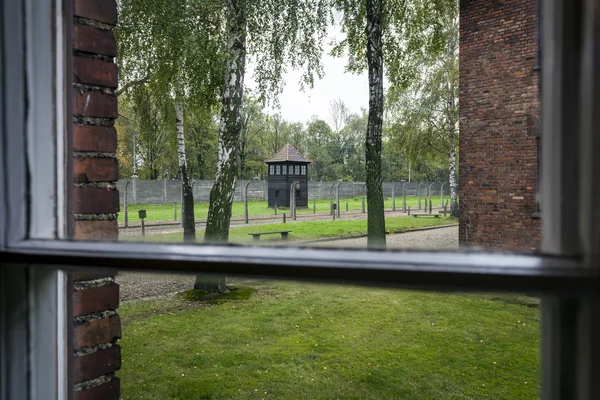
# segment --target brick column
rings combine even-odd
[[[540,242],[540,220],[536,218],[537,162],[537,120],[539,112],[538,87],[538,18],[537,1],[523,0],[489,2],[473,0],[461,0],[460,5],[460,138],[459,163],[460,187],[459,192],[460,214],[459,238],[461,245],[480,246],[531,251],[537,250]]]
[[[117,115],[117,99],[113,92],[117,86],[116,45],[112,30],[117,21],[117,8],[115,0],[74,0],[73,41],[73,177],[74,185],[72,198],[73,212],[73,234],[75,240],[116,240],[118,236],[117,213],[119,209],[119,198],[115,183],[118,179],[118,168],[116,156],[117,138],[113,125]],[[121,336],[119,316],[116,311],[119,304],[119,287],[110,273],[94,271],[73,273],[73,312],[74,322],[73,343],[74,355],[73,368],[74,400],[119,399],[119,381],[115,374],[121,365],[120,349],[116,342]]]

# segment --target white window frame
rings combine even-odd
[[[68,207],[64,193],[71,176],[64,168],[69,148],[62,139],[71,122],[68,104],[71,94],[69,69],[71,50],[68,36],[72,5],[69,1],[1,0],[0,115],[1,131],[0,224],[0,377],[0,399],[62,399],[70,397],[69,364],[70,291],[62,270],[101,266],[113,269],[163,270],[166,261],[171,271],[307,280],[330,281],[430,290],[512,291],[542,294],[542,399],[592,400],[600,397],[600,256],[600,213],[589,212],[600,198],[600,135],[600,6],[593,0],[544,0],[542,80],[543,94],[542,126],[544,138],[543,161],[542,214],[542,255],[523,255],[475,251],[380,251],[277,248],[232,246],[74,242],[62,239],[67,227],[63,218]],[[566,192],[572,194],[568,209],[564,208]]]
[[[281,173],[281,166],[280,164],[276,164],[275,167],[275,173],[276,175],[280,175]]]
[[[274,175],[275,173],[274,174],[275,170],[275,166],[272,164],[270,165],[269,166],[269,173],[270,175]]]

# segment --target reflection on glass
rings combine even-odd
[[[348,398],[365,399],[450,399],[454,398],[537,399],[539,395],[540,371],[539,360],[540,312],[537,298],[514,294],[442,294],[337,285],[237,279],[228,279],[228,293],[210,293],[192,290],[194,276],[158,274],[120,273],[117,277],[124,302],[119,309],[123,326],[122,351],[123,364],[119,374],[123,399],[221,398],[320,399]]]

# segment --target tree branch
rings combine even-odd
[[[130,87],[135,86],[140,84],[144,84],[149,81],[151,77],[150,73],[149,72],[146,76],[140,79],[131,81],[127,83],[122,87],[120,89],[116,90],[115,95],[117,97],[119,96]]]

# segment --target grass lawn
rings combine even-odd
[[[269,224],[230,229],[229,241],[233,243],[246,243],[252,241],[251,232],[263,232],[283,230],[291,230],[289,240],[309,240],[322,238],[352,236],[367,233],[367,220],[337,220],[335,221],[327,221],[295,222],[291,221],[287,223]],[[409,229],[457,223],[457,219],[453,217],[423,218],[406,217],[386,217],[386,229],[390,232],[402,232]],[[124,237],[119,240],[136,241],[169,242],[183,242],[183,232],[164,234],[141,237]],[[271,240],[280,240],[279,235],[269,235],[261,238],[261,242],[267,242]],[[198,242],[203,240],[203,231],[197,231]]]
[[[138,214],[138,209],[146,209],[147,213],[146,222],[157,221],[173,221],[174,213],[174,208],[173,204],[128,204],[129,222],[133,223],[139,221]],[[260,216],[271,215],[274,213],[273,209],[268,209],[266,201],[249,201],[249,216]],[[349,211],[360,211],[362,208],[362,197],[356,197],[347,199],[340,199],[342,207],[342,211],[345,211],[345,204],[348,202]],[[206,218],[208,213],[208,203],[195,203],[195,219],[202,219]],[[244,217],[244,202],[234,202],[232,208],[232,216]],[[317,212],[329,212],[329,200],[317,200]],[[407,205],[414,209],[418,204],[418,200],[416,196],[407,197]],[[298,209],[298,213],[313,213],[313,203],[311,199],[308,209]],[[392,209],[391,196],[385,200],[385,209]],[[396,209],[400,210],[402,206],[402,197],[396,197]],[[434,206],[439,206],[441,200],[439,196],[432,196]],[[123,204],[121,206],[121,211],[118,215],[118,222],[124,222]],[[178,221],[181,217],[181,205],[178,203]],[[424,208],[424,196],[422,196],[422,205]],[[450,198],[445,195],[445,199]]]
[[[249,298],[209,303],[186,301],[180,295],[123,303],[119,309],[123,325],[121,382],[121,399],[425,399],[538,399],[540,387],[539,346],[540,342],[540,309],[495,299],[455,294],[428,293],[342,286],[266,281],[243,281],[243,285],[258,289]]]

